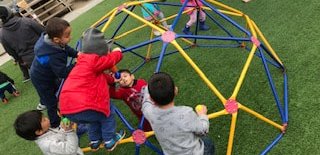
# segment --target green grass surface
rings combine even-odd
[[[292,2],[271,0],[267,1],[255,0],[246,4],[238,1],[223,1],[228,5],[244,12],[257,24],[279,56],[286,67],[289,81],[289,125],[286,133],[280,142],[271,150],[269,154],[320,154],[318,147],[320,143],[318,131],[320,130],[319,125],[320,116],[317,115],[317,105],[320,101],[318,96],[319,86],[319,63],[318,65],[320,47],[319,30],[320,19],[319,14],[320,2],[313,0],[307,2],[301,1]],[[34,109],[38,103],[38,97],[30,82],[23,84],[21,73],[18,66],[14,66],[11,61],[0,67],[0,69],[14,79],[17,87],[21,92],[21,97],[15,98],[8,94],[9,104],[0,106],[0,140],[0,150],[1,154],[41,154],[40,149],[33,143],[22,139],[16,136],[12,127],[13,122],[18,114],[27,110]],[[247,57],[249,53],[242,49],[193,48],[188,50],[188,54],[202,70],[208,78],[227,99],[231,95]],[[185,105],[194,106],[200,103],[208,106],[210,112],[215,112],[224,109],[218,99],[209,89],[183,58],[179,53],[164,58],[161,70],[168,72],[173,76],[176,84],[179,88],[179,93],[175,101],[177,105]],[[281,122],[279,116],[261,61],[255,56],[250,67],[246,78],[239,92],[237,99],[246,106],[277,122]],[[240,110],[238,117],[233,150],[233,154],[258,154],[279,134],[279,130]],[[82,32],[110,10],[125,1],[111,1],[106,0],[70,23],[73,29],[73,40],[71,45],[75,45],[76,40],[81,36]],[[228,135],[231,117],[227,115],[210,120],[210,137],[214,140],[217,150],[217,154],[225,154],[228,141]],[[122,45],[130,46],[142,41],[148,40],[149,28],[148,28],[118,40]],[[158,61],[151,61],[136,73],[136,77],[148,78],[154,71]],[[133,68],[141,61],[128,52],[119,66],[121,68]],[[134,154],[135,147],[133,143],[121,145],[113,152],[106,154]],[[117,106],[130,122],[137,124],[136,119],[122,102],[116,102]],[[269,65],[272,75],[281,94],[282,73]],[[111,34],[123,16],[120,15],[110,26],[106,33],[107,37]],[[134,19],[129,19],[127,24],[119,32],[123,32],[140,23]],[[209,33],[216,35],[224,35],[216,26],[212,26],[210,32],[200,32],[200,34]],[[237,36],[243,37],[232,26],[220,19],[216,19],[221,22]],[[179,22],[175,32],[179,32],[187,19],[184,15]],[[161,7],[167,16],[173,14],[178,10]],[[159,53],[160,44],[156,43],[153,47],[152,55]],[[143,146],[141,154],[154,154],[150,149]],[[146,52],[146,46],[136,51],[144,56]],[[81,146],[86,146],[88,141],[85,136],[81,140]],[[239,18],[233,18],[236,22],[245,23]],[[105,154],[105,150],[100,152],[86,154]],[[118,128],[124,128],[120,121],[118,121]],[[140,10],[136,8],[135,13],[140,14]],[[178,40],[181,45],[185,45],[182,41]],[[203,40],[198,43],[208,43]],[[168,49],[174,49],[170,44]],[[155,142],[154,137],[151,142]]]

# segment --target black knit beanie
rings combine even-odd
[[[100,30],[93,28],[89,28],[88,31],[87,29],[83,35],[82,42],[82,47],[81,51],[84,53],[92,53],[97,54],[101,56],[106,54],[110,49],[112,44],[112,41],[108,40],[106,41],[104,37],[104,35]]]
[[[0,5],[0,18],[4,24],[5,23],[13,16],[13,14],[10,8],[6,6],[2,5]]]

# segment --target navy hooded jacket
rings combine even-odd
[[[62,47],[53,43],[44,32],[43,34],[42,32],[41,36],[37,42],[34,49],[35,55],[35,57],[32,64],[30,72],[32,80],[39,84],[50,84],[48,85],[55,83],[55,80],[60,79],[66,78],[68,74],[71,70],[73,66],[66,66],[67,64],[67,58],[68,56],[73,57],[77,57],[77,51],[67,45],[64,47]]]

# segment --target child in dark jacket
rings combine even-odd
[[[68,73],[72,70],[72,66],[66,67],[68,55],[69,56],[74,58],[77,57],[77,51],[67,45],[71,39],[71,28],[68,22],[62,19],[58,18],[52,18],[47,22],[46,29],[46,33],[43,33],[37,42],[34,49],[35,53],[35,58],[32,64],[31,69],[31,79],[33,84],[37,91],[40,98],[40,102],[46,106],[52,129],[58,127],[60,123],[60,119],[57,113],[57,108],[58,100],[55,94],[60,84],[60,80],[67,77]]]
[[[110,107],[109,84],[113,83],[113,77],[103,72],[110,69],[118,63],[122,58],[121,50],[117,48],[110,52],[110,46],[106,42],[103,33],[96,29],[90,28],[84,33],[82,41],[82,48],[79,54],[76,65],[70,73],[63,86],[60,94],[59,103],[60,113],[72,121],[78,123],[87,123],[89,127],[88,132],[91,149],[95,151],[99,148],[101,142],[104,141],[104,146],[108,151],[112,151],[125,135],[124,131],[122,130],[118,133],[115,132],[116,128],[115,115],[114,110]]]
[[[4,104],[8,103],[8,99],[5,96],[5,91],[8,91],[11,95],[12,93],[15,97],[19,96],[19,92],[15,89],[14,84],[14,80],[7,76],[7,75],[0,71],[0,96],[2,100],[2,101]]]
[[[5,50],[8,54],[14,58],[15,62],[17,62],[22,72],[24,77],[23,82],[26,82],[30,80],[29,70],[31,66],[32,62],[34,58],[34,46],[41,34],[44,30],[44,27],[31,18],[19,17],[14,15],[14,14],[9,7],[0,5],[0,18],[3,24],[2,25],[0,40]]]
[[[117,89],[114,84],[110,86],[110,94],[111,98],[123,100],[129,107],[134,114],[136,115],[140,122],[143,115],[141,110],[142,104],[142,98],[143,96],[141,92],[142,88],[143,87],[147,85],[147,82],[143,79],[135,79],[135,77],[129,70],[125,69],[121,70],[117,72],[120,73],[120,79],[114,79],[116,80],[114,81],[119,83],[119,87]],[[152,131],[152,129],[148,120],[144,119],[143,130],[146,131]]]

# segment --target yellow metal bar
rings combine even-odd
[[[113,38],[116,40],[117,40],[129,34],[139,30],[147,26],[145,23],[144,25],[142,25],[140,26],[125,32],[121,34],[116,36],[116,37]]]
[[[242,12],[238,10],[228,6],[224,4],[214,0],[206,0],[209,2],[221,7],[231,11],[239,14],[244,14]]]
[[[157,31],[161,32],[161,34],[165,32],[165,31],[152,23],[148,21],[137,15],[126,9],[122,9],[123,12],[125,12],[131,16],[142,22],[146,24],[152,28],[157,30]]]
[[[233,113],[232,116],[232,118],[230,128],[228,143],[227,151],[227,155],[231,155],[232,151],[234,136],[236,124],[237,118],[237,113]]]
[[[255,23],[256,22],[252,21],[252,24],[255,29],[256,30],[258,34],[261,38],[265,45],[266,45],[267,49],[269,49],[271,53],[278,62],[283,65],[283,64],[278,56],[267,40],[263,34]]]
[[[242,110],[247,112],[255,116],[261,120],[266,122],[279,129],[282,131],[284,130],[284,127],[281,125],[280,125],[273,121],[254,111],[245,106],[241,104],[238,104],[240,110],[241,108]]]
[[[148,60],[150,58],[151,52],[152,44],[149,44],[148,47],[146,57]],[[154,37],[153,29],[152,31],[151,29],[150,35],[150,39],[151,41]]]
[[[104,32],[105,32],[105,31],[113,20],[117,12],[117,10],[115,10],[111,15],[109,19],[104,26],[101,31]]]
[[[224,10],[220,10],[219,8],[219,10],[221,13],[235,16],[241,17],[244,15],[241,13],[237,13]]]
[[[212,119],[220,116],[229,114],[226,110],[222,110],[214,113],[209,114],[208,117],[210,119]]]
[[[171,42],[177,49],[184,58],[192,67],[200,77],[207,85],[213,92],[221,101],[224,105],[226,101],[226,100],[213,84],[211,83],[205,75],[200,69],[186,53],[180,46],[176,41],[177,40],[175,40]]]
[[[142,1],[134,1],[126,2],[125,5],[128,6],[139,5],[144,3],[155,2],[159,2],[159,0],[146,0]]]
[[[110,11],[105,15],[102,17],[96,22],[92,25],[91,24],[90,28],[94,28],[97,27],[97,23],[98,24],[111,15],[117,8],[114,8],[114,9]]]
[[[131,136],[127,138],[126,138],[122,140],[121,140],[119,144],[129,143],[130,142],[134,142],[133,137]],[[150,132],[145,132],[145,134],[146,138],[150,138],[149,137],[154,135],[154,131],[148,131]],[[88,152],[91,151],[91,148],[89,147],[84,147],[86,148],[82,148],[80,149],[84,152]],[[105,146],[102,144],[98,147],[102,148]]]
[[[256,39],[257,37],[257,35],[255,29],[254,29],[250,18],[248,17],[250,16],[244,15],[244,19],[245,18],[250,30],[252,34],[252,37],[253,35]]]
[[[233,99],[236,99],[236,97],[238,93],[243,82],[249,67],[252,60],[255,52],[257,48],[256,44],[255,46],[254,44],[250,52],[247,60],[243,68],[237,83],[233,92],[232,96],[229,98]]]

